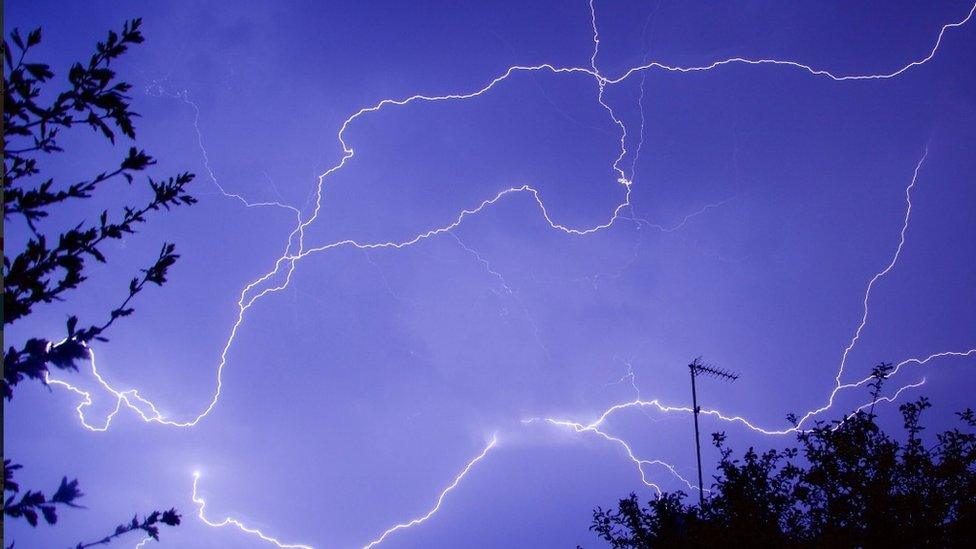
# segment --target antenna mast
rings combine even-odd
[[[693,360],[688,366],[690,371],[693,400],[693,410],[695,433],[696,451],[698,471],[698,482],[700,501],[700,507],[704,507],[704,494],[702,470],[699,428],[698,415],[699,417],[700,408],[697,403],[696,378],[699,375],[707,375],[732,382],[738,379],[739,375],[728,371],[702,362],[700,357]]]

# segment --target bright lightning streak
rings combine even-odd
[[[260,530],[248,527],[236,519],[228,518],[216,522],[209,519],[205,516],[205,511],[206,501],[198,495],[198,484],[200,476],[199,472],[194,472],[193,476],[192,495],[191,499],[198,507],[198,518],[210,527],[219,528],[232,526],[249,535],[254,536],[264,541],[283,549],[314,549],[310,546],[302,544],[290,544],[284,543],[273,537],[266,535]]]
[[[370,549],[383,542],[388,536],[400,530],[406,529],[424,523],[439,511],[447,495],[457,487],[462,480],[477,463],[484,459],[490,450],[496,446],[498,438],[496,433],[485,448],[474,458],[468,462],[461,472],[454,478],[453,482],[440,492],[435,504],[426,514],[403,523],[398,524],[386,530],[377,538],[365,545],[362,549]],[[206,501],[198,495],[199,472],[194,472],[193,477],[192,501],[198,506],[198,516],[200,520],[210,527],[218,528],[233,526],[246,533],[283,549],[314,549],[310,546],[301,544],[287,544],[256,529],[248,527],[236,519],[226,518],[221,521],[216,522],[206,517],[205,512]]]
[[[835,397],[842,387],[841,380],[849,354],[857,343],[868,320],[870,296],[876,282],[887,275],[895,266],[900,256],[906,240],[906,233],[908,229],[912,210],[911,194],[917,182],[920,171],[929,153],[927,145],[924,153],[915,167],[912,179],[905,190],[906,207],[897,247],[889,263],[880,271],[873,276],[869,282],[862,299],[862,316],[859,324],[852,338],[843,352],[839,368],[835,378],[835,386],[830,394],[827,402],[823,407],[807,412],[799,421],[800,426],[811,417],[829,409],[833,404]]]
[[[296,215],[296,223],[285,242],[284,250],[271,269],[245,286],[239,294],[237,316],[221,351],[216,371],[216,386],[209,402],[196,416],[184,421],[173,420],[163,415],[152,401],[143,398],[135,388],[119,392],[98,373],[93,350],[89,349],[92,374],[104,390],[115,397],[116,405],[101,424],[93,424],[86,419],[85,410],[92,405],[92,394],[61,380],[46,375],[47,383],[64,387],[82,398],[76,409],[83,426],[91,431],[105,431],[124,404],[145,422],[183,428],[193,427],[213,410],[221,395],[224,369],[228,361],[228,355],[249,308],[263,298],[288,287],[298,262],[310,255],[342,247],[350,247],[363,250],[404,248],[441,235],[449,234],[469,217],[476,215],[510,195],[526,195],[532,198],[550,228],[573,236],[584,236],[609,228],[620,219],[630,219],[665,231],[677,229],[692,217],[721,204],[709,205],[685,218],[676,228],[666,228],[643,220],[623,217],[620,213],[631,206],[632,177],[627,177],[619,163],[629,154],[626,146],[627,128],[604,98],[606,88],[624,81],[634,74],[656,69],[674,73],[706,72],[728,65],[770,65],[794,68],[836,81],[884,80],[894,78],[933,59],[949,29],[961,27],[970,21],[976,9],[975,3],[963,19],[942,26],[929,53],[891,72],[871,74],[840,75],[793,60],[729,58],[698,66],[680,66],[651,61],[628,69],[615,79],[604,76],[596,65],[601,43],[594,0],[589,0],[594,47],[589,67],[559,67],[549,64],[511,67],[475,91],[442,95],[414,95],[401,99],[386,99],[355,112],[341,124],[337,136],[342,152],[340,160],[317,178],[314,210],[304,220],[301,210],[280,202],[250,202],[239,194],[227,191],[218,181],[205,150],[199,124],[200,109],[184,93],[175,95],[194,109],[194,127],[209,177],[223,195],[241,202],[245,207],[276,207],[290,210]],[[538,189],[528,184],[515,185],[500,191],[474,207],[461,210],[449,223],[434,227],[401,241],[369,242],[348,239],[306,248],[304,231],[316,221],[321,210],[326,179],[340,171],[355,154],[345,137],[347,129],[358,119],[387,107],[402,107],[418,102],[464,101],[484,95],[514,74],[544,71],[557,75],[578,74],[593,77],[598,89],[597,100],[620,131],[620,151],[611,166],[618,175],[617,181],[627,189],[623,201],[614,208],[608,220],[590,227],[574,227],[558,222],[551,217]],[[640,471],[646,485],[657,487],[645,478],[643,466],[662,465],[689,485],[668,463],[637,458],[627,443],[598,429],[599,425],[612,413],[626,408],[651,406],[662,412],[691,412],[690,408],[661,404],[657,399],[646,401],[639,399],[615,405],[604,412],[596,422],[586,425],[565,420],[545,419],[549,423],[573,428],[578,432],[590,432],[623,446]],[[830,408],[839,390],[864,385],[870,378],[853,383],[840,384],[848,353],[852,350],[867,322],[869,295],[875,283],[893,268],[901,251],[911,209],[911,192],[925,157],[924,155],[906,192],[907,208],[899,245],[890,264],[872,279],[864,296],[862,320],[843,355],[835,386],[825,406],[807,413],[801,422]],[[434,508],[424,516],[392,527],[365,547],[373,547],[394,532],[424,522],[438,511],[446,495],[458,485],[474,464],[481,460],[496,443],[494,439],[440,495]],[[198,475],[194,474],[193,501],[199,505],[199,518],[212,527],[234,526],[244,532],[281,547],[308,548],[304,545],[286,545],[233,519],[214,522],[204,516],[205,501],[197,495]],[[739,423],[761,434],[782,435],[799,429],[764,429],[739,416],[727,416],[717,410],[704,410],[700,412],[727,422]],[[947,356],[972,356],[976,349],[967,351],[937,353],[923,359],[907,359],[892,371],[910,363],[922,365],[935,358]],[[897,398],[900,393],[918,384],[902,387],[891,399]]]
[[[936,358],[954,357],[961,358],[976,355],[976,348],[965,351],[948,351],[935,353],[924,358],[911,358],[900,362],[894,366],[892,370],[887,376],[889,378],[894,376],[902,367],[910,364],[923,365]],[[845,389],[860,387],[874,380],[874,376],[870,375],[856,382],[843,384],[838,387],[838,391]]]
[[[654,68],[662,69],[666,71],[683,73],[707,71],[726,65],[734,64],[787,66],[800,69],[809,73],[814,76],[823,76],[835,81],[880,80],[895,78],[911,69],[922,65],[933,59],[942,42],[944,35],[948,29],[961,27],[970,21],[976,11],[975,3],[963,19],[942,26],[935,42],[928,54],[922,58],[911,62],[892,72],[884,73],[857,75],[837,75],[828,70],[815,68],[809,65],[794,61],[770,59],[751,59],[739,57],[735,57],[713,62],[707,65],[687,67],[675,66],[657,62],[648,63],[629,69],[621,77],[605,80],[609,84],[615,84],[625,80],[635,73]]]
[[[83,427],[91,431],[100,432],[106,431],[124,403],[142,415],[141,411],[131,405],[128,399],[137,397],[136,390],[117,391],[107,384],[98,372],[94,352],[91,348],[86,346],[88,353],[93,375],[104,389],[116,398],[115,408],[107,415],[102,426],[93,425],[88,422],[84,411],[94,403],[90,392],[84,391],[68,383],[52,377],[48,371],[45,375],[45,384],[61,386],[83,398],[75,408]]]
[[[664,404],[658,399],[644,400],[638,397],[630,401],[615,404],[603,411],[597,419],[588,424],[580,424],[576,422],[549,418],[535,418],[523,420],[523,424],[541,420],[560,425],[574,427],[578,426],[579,431],[593,431],[600,426],[612,415],[619,411],[634,408],[650,407],[664,414],[679,412],[684,413],[691,413],[691,406],[676,406]],[[711,416],[721,421],[731,423],[737,423],[755,432],[765,435],[784,435],[800,431],[800,426],[780,429],[763,428],[740,416],[729,416],[718,410],[701,407],[700,414]],[[892,378],[902,367],[910,364],[923,365],[937,358],[952,357],[965,357],[976,355],[976,348],[960,352],[951,351],[936,353],[923,358],[912,358],[904,360],[895,365],[886,378]],[[843,385],[843,389],[859,387],[865,385],[876,378],[869,376],[857,382]],[[881,401],[892,402],[888,397],[883,397],[877,401],[871,401],[859,407],[857,411]],[[919,386],[924,380],[920,384],[904,386],[895,393],[896,398],[902,391]]]
[[[475,215],[509,195],[518,193],[531,194],[545,220],[551,228],[571,235],[584,236],[610,227],[621,217],[620,212],[630,205],[631,183],[618,164],[628,154],[625,145],[626,127],[603,100],[605,86],[622,82],[632,74],[653,68],[682,73],[708,71],[724,65],[740,63],[750,65],[770,64],[790,66],[803,69],[815,76],[826,76],[836,81],[886,79],[897,76],[934,58],[948,29],[960,27],[968,22],[976,9],[975,3],[963,20],[943,25],[929,54],[891,73],[838,76],[826,70],[816,69],[799,62],[767,59],[753,60],[737,57],[715,62],[705,66],[680,67],[651,62],[630,69],[617,79],[609,79],[601,75],[596,66],[599,44],[594,2],[590,1],[594,49],[590,68],[574,67],[557,67],[550,64],[511,67],[482,87],[472,92],[434,96],[418,94],[402,99],[385,99],[369,107],[362,108],[344,121],[337,135],[343,154],[339,162],[318,177],[314,212],[304,221],[300,221],[288,236],[285,253],[277,259],[272,269],[243,288],[238,301],[238,314],[222,350],[217,368],[216,387],[210,401],[198,415],[186,421],[175,421],[162,416],[151,403],[132,391],[120,392],[112,389],[100,378],[101,383],[125,405],[136,412],[145,421],[176,427],[192,427],[209,414],[217,404],[221,393],[224,367],[227,363],[227,355],[249,308],[257,301],[288,286],[298,261],[312,254],[346,246],[366,250],[387,248],[400,249],[448,232],[457,227],[469,216]],[[345,134],[350,125],[364,115],[376,112],[387,106],[405,106],[415,102],[433,102],[467,100],[483,95],[515,73],[545,71],[555,74],[584,74],[595,78],[599,86],[598,101],[608,112],[612,121],[621,128],[621,151],[611,167],[620,175],[618,182],[627,187],[624,201],[617,205],[607,221],[588,228],[575,228],[556,222],[549,214],[538,190],[527,184],[505,189],[473,208],[462,210],[450,224],[430,229],[403,241],[365,242],[348,239],[305,249],[304,230],[315,222],[321,209],[325,180],[345,166],[355,153],[346,141]],[[218,186],[227,195],[243,202],[246,206],[273,205],[295,209],[279,203],[252,204]],[[284,282],[258,290],[263,284],[283,272]],[[124,396],[130,394],[143,405],[153,412],[147,415]],[[83,392],[63,381],[59,383],[79,394]],[[296,235],[298,251],[291,252]],[[208,171],[216,182],[207,160]],[[199,138],[199,125],[194,126]]]
[[[833,428],[833,430],[840,428],[845,422],[855,416],[860,412],[881,402],[893,403],[898,399],[902,392],[920,387],[924,385],[927,379],[923,378],[920,381],[900,387],[892,396],[883,396],[873,401],[864,404],[860,406],[840,421]]]
[[[567,427],[578,433],[590,432],[623,448],[629,460],[636,465],[642,482],[660,494],[661,490],[658,484],[648,479],[644,465],[655,465],[664,467],[676,478],[692,490],[699,490],[690,481],[678,473],[673,465],[661,460],[650,460],[637,457],[630,445],[625,440],[607,433],[600,428],[613,413],[632,408],[652,407],[663,413],[671,413],[675,412],[692,413],[691,407],[681,406],[670,406],[662,404],[656,399],[648,401],[642,400],[638,397],[632,401],[614,405],[606,410],[595,420],[587,425],[575,421],[553,418],[533,418],[522,420],[523,424],[530,424],[541,421],[561,427]],[[752,430],[765,435],[784,435],[799,431],[799,427],[777,430],[767,430],[753,425],[743,418],[726,416],[715,410],[700,409],[700,414],[709,415],[727,422],[739,422]],[[917,388],[925,384],[924,378],[918,382],[902,386],[892,396],[883,396],[859,406],[836,425],[834,430],[861,411],[882,402],[892,403],[896,401],[904,391]],[[901,365],[911,362],[925,363],[933,356],[925,360],[911,359],[904,361]],[[625,377],[629,377],[633,380],[632,373]]]
[[[485,457],[488,453],[497,443],[497,435],[493,435],[492,439],[479,455],[469,461],[462,471],[455,477],[452,483],[443,490],[437,498],[435,506],[423,516],[416,518],[404,523],[400,523],[384,531],[381,535],[364,546],[363,549],[370,549],[381,543],[390,535],[399,530],[406,529],[424,522],[429,519],[439,511],[446,496],[459,485],[461,481],[475,465]]]
[[[577,433],[590,432],[622,447],[630,460],[636,465],[642,481],[645,485],[653,489],[660,494],[661,490],[658,484],[648,480],[647,473],[644,468],[645,465],[654,465],[666,468],[677,478],[693,490],[697,490],[696,486],[692,485],[689,481],[679,474],[673,465],[660,460],[649,460],[638,458],[628,443],[624,440],[606,433],[597,428],[599,423],[595,422],[587,425],[572,421],[550,418],[533,418],[524,420],[523,424],[530,424],[539,421],[544,421],[550,424],[573,429]]]

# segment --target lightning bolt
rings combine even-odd
[[[383,532],[380,536],[366,544],[362,549],[370,549],[381,543],[389,536],[397,531],[409,528],[423,523],[436,514],[440,509],[447,495],[459,485],[462,480],[477,463],[481,461],[496,444],[498,439],[495,434],[486,447],[476,457],[469,461],[462,471],[454,478],[453,482],[446,487],[439,495],[434,506],[425,514],[409,521],[397,524]]]
[[[490,450],[496,446],[498,440],[497,433],[479,454],[468,462],[462,470],[447,487],[440,492],[433,507],[424,515],[393,526],[384,531],[380,536],[364,545],[362,549],[370,549],[381,543],[388,537],[396,532],[425,522],[436,514],[440,509],[447,495],[456,488],[475,465],[486,457]],[[205,514],[206,501],[198,494],[199,472],[194,472],[191,500],[198,506],[198,516],[202,522],[211,527],[218,528],[232,526],[247,534],[258,538],[283,549],[314,549],[310,546],[302,544],[287,544],[254,528],[248,527],[238,520],[231,518],[226,518],[220,521],[215,521],[207,518]]]
[[[384,249],[401,249],[449,232],[461,225],[466,218],[476,215],[510,195],[525,194],[532,198],[549,227],[570,235],[585,236],[608,228],[621,218],[621,212],[630,205],[632,182],[618,165],[626,155],[626,127],[602,98],[606,86],[620,83],[634,74],[655,68],[678,73],[709,71],[730,64],[760,65],[769,64],[801,69],[815,76],[823,76],[835,81],[890,79],[933,59],[947,30],[965,25],[976,11],[976,3],[962,20],[943,25],[932,48],[927,55],[889,73],[839,76],[825,69],[818,69],[796,61],[734,57],[699,66],[680,67],[654,61],[634,67],[613,80],[602,75],[596,65],[599,48],[599,32],[596,19],[595,1],[589,3],[594,46],[590,67],[557,67],[547,63],[528,66],[512,66],[480,88],[470,92],[439,95],[416,94],[402,99],[384,99],[371,106],[362,108],[341,123],[337,137],[343,153],[339,162],[318,176],[314,211],[308,218],[298,223],[288,236],[284,252],[275,262],[273,268],[244,287],[238,299],[238,314],[222,350],[217,367],[215,390],[209,403],[197,415],[186,421],[176,421],[162,416],[151,403],[133,391],[122,392],[108,389],[115,397],[123,393],[122,403],[134,411],[145,421],[175,427],[193,427],[209,414],[217,404],[222,390],[222,377],[228,353],[249,308],[259,300],[288,286],[298,261],[311,255],[343,247],[352,247],[363,250]],[[612,169],[619,174],[618,182],[626,188],[625,197],[606,221],[590,227],[576,228],[555,221],[549,213],[538,189],[528,184],[510,187],[499,192],[472,208],[462,209],[452,221],[400,241],[364,242],[354,239],[345,239],[318,246],[305,248],[304,231],[317,220],[321,208],[326,179],[343,168],[356,153],[345,139],[346,130],[359,118],[390,106],[402,107],[417,102],[439,102],[467,100],[484,95],[516,73],[547,71],[553,74],[584,74],[594,78],[598,85],[598,101],[616,125],[621,128],[620,153],[613,161]],[[294,207],[279,203],[251,203],[239,195],[227,192],[217,181],[205,157],[211,179],[225,195],[240,201],[247,207],[268,206],[282,207],[298,212]],[[283,272],[284,281],[261,289],[264,284]],[[78,394],[84,393],[62,380],[59,384]],[[197,123],[194,129],[202,146],[203,139]],[[144,413],[132,400],[150,409],[151,413]],[[176,96],[191,104],[184,92]],[[198,120],[199,109],[193,103],[196,116]],[[103,386],[110,387],[101,378]]]
[[[934,59],[947,31],[968,24],[976,10],[975,3],[963,19],[942,26],[932,47],[927,54],[890,72],[842,75],[793,60],[734,57],[713,61],[704,65],[682,66],[645,60],[614,78],[603,75],[598,66],[600,39],[595,0],[589,0],[593,46],[589,67],[561,67],[550,64],[512,66],[479,88],[472,91],[440,95],[417,94],[400,99],[387,98],[357,111],[343,121],[336,136],[341,149],[341,159],[318,177],[314,193],[314,207],[310,214],[282,202],[252,202],[222,186],[210,164],[199,125],[200,111],[184,91],[175,95],[194,110],[194,129],[208,175],[221,194],[248,207],[270,207],[288,210],[295,215],[295,225],[288,235],[282,253],[267,272],[243,287],[237,301],[237,315],[219,356],[214,391],[209,402],[196,415],[184,420],[175,420],[163,415],[152,401],[144,397],[135,389],[117,390],[97,370],[94,350],[89,348],[91,372],[101,388],[115,398],[115,407],[102,422],[89,422],[84,411],[93,404],[92,394],[49,374],[45,377],[48,384],[62,387],[80,397],[76,410],[83,426],[92,431],[105,431],[123,407],[132,411],[145,422],[180,428],[190,428],[202,421],[219,402],[228,354],[251,306],[263,298],[287,288],[298,263],[310,255],[347,247],[368,251],[376,249],[402,249],[442,235],[451,235],[467,219],[510,197],[523,196],[534,201],[541,216],[552,230],[581,237],[607,229],[622,219],[653,227],[663,231],[677,230],[691,218],[723,203],[710,204],[686,217],[675,228],[664,227],[622,212],[631,207],[632,175],[628,178],[620,164],[627,156],[627,127],[605,100],[605,88],[621,83],[634,75],[656,70],[679,74],[711,71],[733,65],[757,66],[766,65],[795,69],[837,82],[892,79]],[[530,184],[512,185],[473,206],[463,209],[449,220],[403,240],[365,241],[347,239],[306,247],[304,231],[318,220],[328,179],[344,168],[356,153],[346,139],[347,129],[359,119],[386,108],[403,107],[415,103],[451,102],[468,100],[485,95],[516,73],[544,72],[556,75],[584,75],[592,77],[597,87],[597,101],[620,132],[620,149],[611,166],[617,177],[616,182],[625,188],[625,196],[605,221],[588,227],[574,227],[555,220],[550,214],[539,190]],[[596,421],[586,424],[554,418],[530,419],[568,428],[580,433],[591,433],[623,447],[640,472],[643,483],[659,490],[645,475],[645,466],[662,466],[691,488],[695,488],[670,465],[660,461],[639,459],[624,440],[599,429],[608,416],[624,409],[649,407],[663,413],[689,413],[689,407],[662,404],[658,399],[638,399],[614,405],[604,411]],[[831,408],[839,391],[863,385],[872,378],[845,384],[841,382],[848,355],[855,346],[867,323],[869,297],[876,283],[894,268],[902,249],[911,211],[911,194],[928,149],[918,164],[912,181],[906,189],[907,208],[898,246],[888,266],[871,278],[864,296],[861,321],[843,354],[833,389],[825,405],[805,414],[800,423]],[[372,548],[393,533],[423,523],[438,512],[447,494],[458,486],[470,469],[487,455],[498,439],[494,437],[487,447],[471,461],[438,498],[435,506],[427,514],[389,529],[365,547]],[[308,548],[299,544],[288,545],[230,518],[217,522],[207,519],[204,512],[206,503],[197,493],[199,474],[194,474],[192,499],[199,507],[198,515],[201,521],[212,527],[234,526],[243,532],[280,547]],[[717,410],[703,409],[700,413],[768,435],[787,434],[801,428],[771,429],[760,427],[743,417],[725,414]],[[907,364],[923,365],[934,359],[947,356],[966,357],[976,354],[976,348],[965,351],[949,351],[901,361],[891,375]],[[923,382],[904,386],[886,401],[891,402],[903,391],[919,386]],[[643,114],[642,110],[641,142],[632,161],[634,167],[643,141]]]
[[[891,259],[885,267],[871,278],[864,293],[862,301],[862,314],[861,319],[849,343],[844,349],[838,371],[835,377],[835,386],[829,395],[827,403],[823,407],[807,412],[800,420],[801,425],[811,417],[829,409],[833,404],[835,396],[843,387],[841,381],[849,354],[853,349],[858,341],[868,321],[870,295],[876,283],[887,275],[895,266],[900,256],[906,240],[906,233],[909,227],[912,209],[911,193],[917,182],[920,171],[928,156],[929,151],[926,145],[923,155],[916,165],[911,181],[905,190],[906,208],[897,246]]]
[[[198,507],[198,511],[197,515],[200,520],[207,525],[214,528],[220,528],[232,526],[243,532],[283,549],[313,549],[311,546],[302,544],[291,544],[283,543],[276,538],[266,535],[260,530],[248,527],[238,520],[230,518],[226,518],[220,521],[214,521],[206,517],[205,512],[206,502],[198,493],[198,487],[200,476],[200,472],[193,472],[192,494],[191,499]]]
[[[626,440],[607,433],[600,428],[612,414],[622,410],[636,408],[651,407],[662,413],[692,413],[691,407],[663,405],[658,399],[647,401],[638,398],[631,401],[614,405],[607,409],[593,422],[585,424],[570,420],[554,418],[531,418],[523,420],[523,424],[542,422],[557,426],[571,429],[577,433],[592,433],[621,447],[630,461],[637,467],[642,483],[661,494],[661,490],[658,484],[648,479],[645,465],[653,465],[665,468],[676,479],[692,490],[700,490],[677,471],[674,465],[658,459],[651,460],[638,457]],[[738,422],[752,430],[765,435],[784,435],[801,430],[798,426],[779,430],[770,430],[755,426],[745,419],[737,416],[727,416],[716,410],[701,409],[700,414],[712,416],[726,422]],[[891,403],[896,401],[904,391],[917,388],[925,384],[924,379],[901,387],[892,396],[882,396],[860,406],[835,425],[833,429],[839,428],[842,424],[861,411],[881,402]]]
[[[526,425],[541,421],[561,427],[567,427],[578,433],[592,433],[623,448],[629,460],[635,464],[640,475],[642,483],[655,490],[658,494],[662,493],[659,485],[648,479],[647,472],[643,467],[648,466],[658,466],[666,468],[672,475],[681,481],[690,489],[695,490],[699,489],[679,474],[674,466],[664,461],[638,458],[630,446],[625,440],[607,433],[598,428],[602,422],[601,420],[586,425],[574,421],[552,418],[530,418],[522,421]]]
[[[659,399],[644,400],[638,397],[632,400],[612,405],[603,411],[595,421],[585,425],[568,420],[549,418],[531,418],[523,420],[523,424],[541,421],[571,427],[579,426],[579,432],[592,431],[602,425],[609,417],[617,412],[633,408],[650,408],[664,414],[677,413],[692,413],[691,406],[663,404]],[[724,422],[738,424],[750,430],[763,435],[786,435],[802,430],[800,426],[793,426],[786,428],[773,428],[763,427],[752,422],[744,417],[736,415],[728,415],[719,410],[701,407],[700,414],[713,417]],[[934,359],[952,356],[957,357],[967,357],[976,354],[976,348],[967,351],[959,352],[952,351],[936,353],[923,358],[912,358],[904,360],[897,364],[887,377],[891,378],[903,366],[910,364],[925,364]],[[861,387],[876,378],[869,376],[857,382],[846,384],[844,388]],[[878,402],[891,402],[883,397],[880,401],[870,401],[856,409],[861,410]],[[896,394],[900,393],[918,385],[907,385],[899,390]]]
[[[735,57],[713,62],[707,65],[684,67],[655,62],[648,63],[628,69],[623,75],[615,79],[605,80],[609,84],[615,84],[625,80],[635,73],[655,68],[671,72],[686,73],[707,71],[727,65],[741,64],[750,65],[765,65],[784,66],[802,70],[814,76],[825,77],[835,81],[885,80],[894,78],[933,59],[941,45],[944,35],[949,29],[961,27],[970,21],[976,11],[975,3],[965,17],[961,20],[943,25],[932,48],[926,56],[911,62],[893,71],[886,73],[851,75],[838,75],[826,69],[818,69],[803,63],[787,60],[765,59],[752,59],[740,57]]]

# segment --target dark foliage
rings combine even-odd
[[[57,94],[49,104],[42,104],[42,87],[54,76],[47,64],[27,62],[29,51],[41,41],[40,28],[30,32],[25,40],[16,29],[9,36],[18,53],[13,54],[7,42],[3,44],[5,64],[4,97],[4,162],[3,183],[4,219],[22,218],[32,234],[23,249],[11,258],[4,249],[4,325],[11,324],[29,315],[37,305],[59,300],[86,280],[84,271],[88,258],[103,263],[107,260],[100,248],[106,240],[119,239],[134,232],[150,212],[195,203],[195,199],[185,191],[194,174],[184,173],[162,180],[147,179],[153,197],[145,203],[112,215],[105,210],[94,223],[83,221],[59,235],[45,235],[38,225],[55,206],[72,200],[87,199],[111,180],[121,176],[131,185],[134,173],[144,170],[156,162],[144,151],[131,146],[117,167],[77,181],[60,184],[43,176],[39,156],[64,152],[58,144],[59,132],[79,125],[89,127],[114,143],[117,131],[131,139],[135,138],[133,119],[139,115],[129,110],[128,83],[116,81],[110,64],[126,52],[129,46],[143,42],[139,19],[125,23],[120,34],[111,31],[86,64],[75,63],[68,72],[68,89]],[[79,328],[77,316],[68,319],[66,339],[56,345],[43,338],[31,338],[20,348],[10,347],[4,358],[3,396],[9,400],[13,395],[13,387],[26,378],[44,380],[50,364],[60,369],[77,369],[76,362],[87,357],[86,344],[93,340],[104,340],[103,332],[118,318],[132,314],[131,300],[148,283],[163,284],[168,269],[177,259],[173,246],[166,243],[153,264],[132,280],[127,294],[103,322]]]
[[[74,549],[84,549],[98,545],[104,545],[109,543],[115,538],[133,531],[140,530],[146,533],[146,535],[155,540],[159,540],[159,525],[165,525],[174,526],[179,525],[181,521],[181,517],[174,508],[166,511],[154,511],[145,517],[140,521],[138,515],[134,516],[129,523],[118,525],[113,533],[99,540],[88,543],[78,543]]]
[[[119,33],[110,31],[86,62],[74,63],[67,72],[67,84],[60,90],[52,89],[54,74],[48,65],[29,60],[31,50],[41,42],[41,29],[32,30],[24,38],[16,28],[2,44],[4,61],[3,116],[3,191],[4,221],[21,222],[28,237],[22,248],[13,254],[5,242],[3,264],[3,326],[28,318],[40,305],[62,300],[86,281],[86,261],[107,262],[101,245],[134,233],[150,213],[196,203],[185,189],[195,176],[187,172],[160,180],[146,177],[151,197],[142,204],[122,207],[118,212],[103,211],[96,221],[82,220],[64,232],[44,231],[43,222],[56,208],[72,201],[91,198],[98,189],[109,189],[119,179],[132,186],[135,174],[155,165],[155,160],[143,150],[131,145],[115,167],[71,181],[56,181],[42,171],[42,159],[64,152],[57,141],[61,133],[77,126],[87,127],[115,145],[117,134],[135,140],[134,119],[139,115],[130,109],[129,83],[118,81],[111,67],[131,46],[143,42],[139,18],[125,23]],[[86,316],[105,314],[99,322],[79,325],[79,315],[67,318],[65,337],[56,343],[42,337],[30,338],[20,346],[10,346],[4,356],[2,394],[7,401],[13,398],[14,387],[27,378],[46,383],[49,369],[78,370],[77,362],[89,358],[88,343],[106,340],[104,333],[116,320],[134,313],[131,302],[149,284],[162,285],[177,257],[174,244],[163,244],[153,263],[132,279],[116,306],[105,313],[86,311]],[[4,518],[27,520],[31,526],[56,523],[60,507],[80,507],[75,501],[82,496],[77,481],[64,478],[51,496],[31,489],[21,493],[13,473],[22,466],[4,461]],[[173,510],[157,511],[118,527],[111,535],[90,544],[77,544],[79,548],[103,544],[137,529],[158,540],[159,525],[178,525],[181,517]]]
[[[23,468],[21,465],[13,464],[8,460],[4,460],[4,515],[13,518],[25,518],[31,526],[37,526],[40,515],[47,523],[54,525],[57,521],[56,506],[80,507],[73,502],[83,495],[78,488],[78,480],[67,481],[67,477],[63,477],[59,486],[53,495],[47,497],[42,492],[28,490],[21,495],[19,485],[13,480],[13,471]],[[7,496],[7,491],[12,494]]]
[[[937,435],[928,446],[923,442],[920,414],[931,405],[925,397],[900,406],[906,435],[903,442],[880,430],[873,411],[859,412],[841,420],[796,433],[798,448],[758,452],[751,447],[741,458],[735,458],[722,433],[712,436],[722,455],[713,487],[702,506],[684,504],[684,492],[662,494],[642,507],[634,494],[620,501],[617,509],[596,509],[591,529],[614,548],[687,548],[733,546],[780,547],[976,547],[976,415],[970,408],[958,414],[965,431],[955,428]],[[889,366],[884,364],[876,370],[877,382],[871,387],[876,398]]]

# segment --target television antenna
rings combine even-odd
[[[693,360],[688,366],[690,371],[693,402],[693,410],[695,433],[696,450],[698,473],[698,484],[700,500],[700,506],[704,507],[704,494],[700,444],[699,425],[698,417],[700,412],[700,408],[697,402],[696,379],[699,375],[710,376],[719,379],[734,382],[739,376],[735,373],[729,371],[701,361],[701,356]]]

